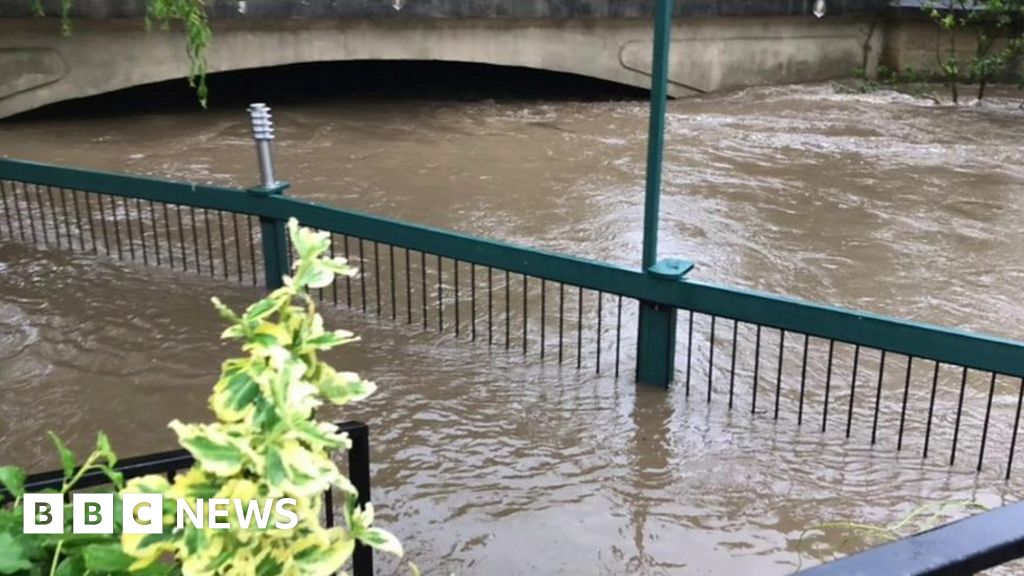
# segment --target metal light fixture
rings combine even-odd
[[[813,14],[819,19],[825,16],[827,12],[826,0],[815,0],[813,8]]]
[[[274,127],[270,108],[265,103],[253,103],[247,108],[250,116],[253,139],[256,143],[257,153],[261,177],[261,186],[268,189],[278,185],[275,175],[274,168],[272,144],[274,137]]]

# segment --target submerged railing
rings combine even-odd
[[[341,279],[317,294],[324,301],[428,330],[442,332],[598,372],[624,373],[635,356],[637,311],[642,301],[682,312],[676,343],[681,361],[674,374],[678,386],[707,402],[720,399],[733,408],[870,441],[899,451],[916,450],[924,459],[940,456],[952,465],[967,458],[978,471],[988,462],[999,462],[1007,479],[1013,468],[1024,389],[1024,347],[1021,343],[686,279],[663,278],[627,268],[459,234],[317,204],[276,194],[182,183],[0,159],[0,239],[112,257],[146,266],[159,266],[261,286],[286,269],[267,247],[266,230],[294,216],[303,224],[331,233],[333,254],[349,258],[363,271],[358,277]]]
[[[1024,557],[1024,503],[1016,503],[983,513],[863,552],[800,572],[797,576],[872,576],[882,574],[897,574],[905,576],[968,576]]]
[[[346,422],[337,425],[339,431],[349,434],[351,446],[347,452],[349,472],[349,478],[358,491],[358,501],[361,506],[370,502],[370,480],[369,431],[367,425],[360,422]],[[113,468],[122,474],[125,480],[156,474],[163,474],[172,480],[178,472],[192,466],[195,460],[186,449],[163,452],[123,459]],[[66,474],[62,471],[51,471],[29,475],[25,484],[25,491],[31,493],[61,490]],[[357,542],[352,559],[352,576],[373,576],[373,562],[372,549]],[[99,471],[85,473],[73,488],[77,491],[107,485],[110,481],[106,474]],[[325,492],[324,506],[326,527],[334,527],[335,521],[332,490]],[[12,497],[0,488],[0,506]]]

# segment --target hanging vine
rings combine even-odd
[[[189,65],[187,78],[190,86],[195,90],[200,104],[205,108],[207,104],[208,90],[206,81],[207,67],[206,54],[212,37],[212,33],[204,0],[146,0],[146,13],[145,22],[147,31],[155,24],[162,29],[167,30],[179,23],[185,30],[185,47]],[[60,14],[62,34],[66,36],[72,33],[70,14],[73,0],[60,0]],[[47,16],[41,0],[30,0],[33,12],[39,16]]]
[[[154,21],[164,29],[168,29],[174,22],[182,22],[186,35],[186,53],[189,60],[188,80],[190,87],[195,89],[201,105],[206,108],[208,93],[206,81],[207,66],[206,55],[212,36],[204,0],[147,0],[147,10],[146,25],[148,30]]]

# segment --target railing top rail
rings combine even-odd
[[[222,210],[245,212],[251,211],[257,198],[240,189],[167,180],[144,176],[116,173],[53,165],[29,161],[6,158],[0,158],[0,178],[45,186],[70,189],[171,203],[179,203]]]
[[[858,311],[760,292],[693,281],[675,283],[672,289],[675,293],[665,298],[687,309],[817,337],[975,369],[1024,378],[1024,343],[1010,339],[895,318],[868,312]]]
[[[181,449],[142,456],[127,458],[119,461],[115,469],[124,474],[126,479],[152,474],[171,472],[189,467],[194,463],[194,457],[186,450]],[[25,488],[27,492],[37,492],[60,489],[64,479],[64,472],[57,470],[30,475],[26,481]],[[110,484],[108,477],[100,471],[93,471],[85,474],[75,485],[76,490]]]
[[[552,281],[746,322],[916,357],[1024,378],[1024,343],[1017,341],[798,300],[775,295],[690,280],[679,281],[656,279],[642,271],[608,263],[563,255],[328,206],[284,196],[256,194],[234,188],[200,185],[0,158],[0,179],[240,213],[272,219],[297,218],[305,225],[325,230]]]
[[[642,297],[643,274],[621,266],[533,249],[329,206],[289,197],[251,193],[241,189],[162,180],[154,178],[58,166],[26,161],[0,158],[0,179],[175,204],[220,210],[276,219],[298,218],[304,225],[447,257],[521,273],[631,297]]]
[[[171,472],[187,468],[195,462],[189,451],[182,449],[167,451],[120,459],[114,469],[124,474],[125,480],[146,475]],[[36,492],[61,489],[65,475],[60,469],[28,475],[25,485],[26,492]],[[76,490],[110,484],[109,478],[99,470],[85,473],[75,484]],[[351,421],[337,424],[338,431],[347,433],[358,439],[365,439],[368,435],[368,426],[362,422]],[[11,496],[0,487],[0,505]]]
[[[926,532],[800,572],[798,576],[873,576],[879,574],[899,574],[909,576],[928,576],[974,574],[1024,556],[1024,503],[1016,503],[970,517]]]

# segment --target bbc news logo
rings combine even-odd
[[[238,528],[266,530],[269,526],[283,530],[296,528],[299,520],[296,511],[297,501],[291,498],[251,500],[213,498],[189,500],[180,498],[176,502],[176,529],[183,529],[188,524],[199,529],[232,529],[229,519],[233,512]],[[116,511],[114,497],[112,493],[84,493],[72,495],[72,534],[114,534]],[[162,534],[164,530],[163,514],[164,508],[163,496],[158,494],[122,494],[121,531],[126,534]],[[65,503],[63,494],[24,494],[23,533],[28,534],[64,534]]]

